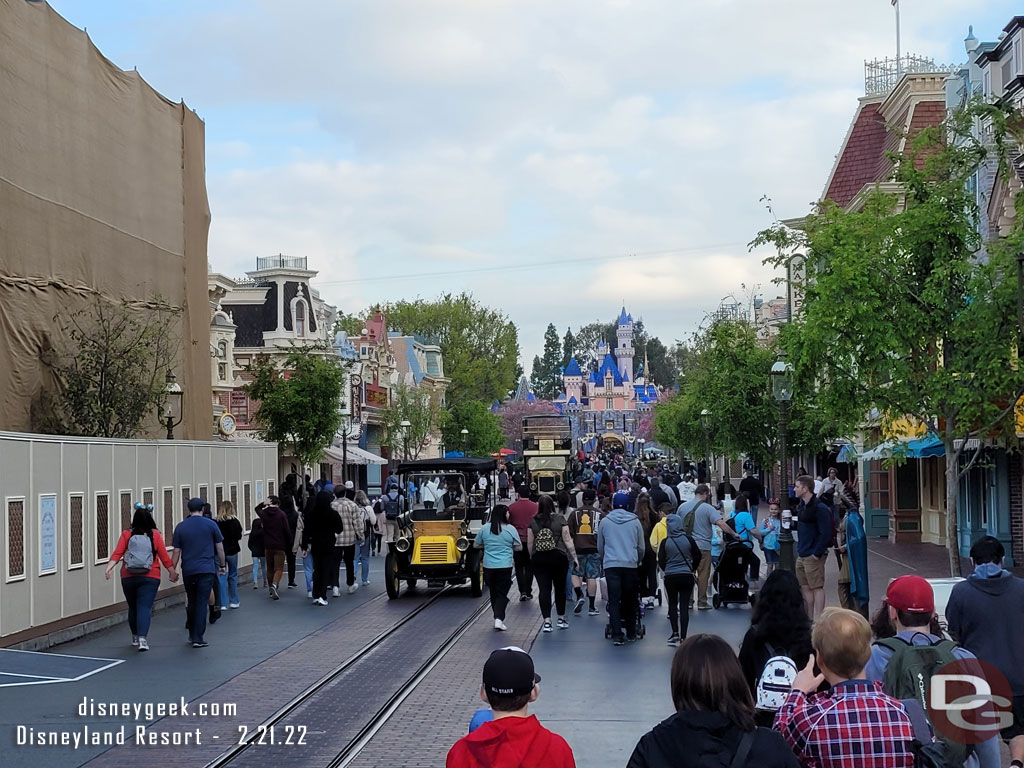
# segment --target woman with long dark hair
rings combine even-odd
[[[777,569],[769,575],[759,593],[751,615],[751,624],[741,644],[739,658],[744,677],[751,692],[756,692],[757,685],[767,661],[774,656],[786,656],[794,661],[798,670],[805,666],[812,651],[811,634],[811,621],[807,614],[799,584],[794,574],[789,571]],[[758,723],[771,725],[775,713],[769,711],[757,712]]]
[[[648,608],[653,607],[658,588],[657,569],[657,555],[650,539],[652,531],[661,518],[658,512],[654,509],[649,494],[643,493],[637,497],[634,511],[642,526],[644,533],[645,551],[643,559],[638,569],[639,575],[640,594],[647,604]]]
[[[128,608],[128,622],[132,637],[132,643],[140,652],[149,650],[148,636],[152,615],[152,608],[161,578],[161,564],[167,569],[170,582],[178,581],[178,574],[166,549],[161,535],[152,516],[152,506],[136,503],[131,528],[122,532],[114,551],[111,555],[105,571],[105,578],[110,579],[111,573],[117,562],[121,561],[121,584]]]
[[[800,764],[779,733],[755,726],[752,695],[743,678],[742,670],[729,644],[717,635],[697,634],[684,641],[674,655],[671,671],[671,693],[676,713],[656,726],[641,738],[627,764],[627,768],[691,768],[733,765],[763,768],[797,768]]]
[[[528,544],[531,565],[539,592],[539,601],[543,619],[542,632],[551,632],[551,593],[553,587],[555,596],[555,605],[558,615],[558,629],[565,629],[569,626],[565,616],[567,575],[570,564],[576,565],[576,556],[573,542],[565,517],[555,509],[555,503],[550,496],[544,495],[538,499],[538,510],[528,529]]]
[[[514,562],[514,552],[521,551],[523,546],[518,532],[515,526],[509,523],[507,505],[497,504],[490,513],[490,523],[482,528],[475,537],[474,548],[483,550],[483,578],[489,590],[495,630],[504,632],[507,628],[504,622],[509,601],[508,594],[511,587]]]

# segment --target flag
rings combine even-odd
[[[891,3],[894,7],[898,5],[898,0],[891,0]]]

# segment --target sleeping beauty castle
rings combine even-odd
[[[596,444],[630,453],[637,451],[635,444],[637,429],[641,415],[652,410],[660,391],[645,374],[648,369],[646,358],[638,374],[634,375],[634,320],[623,306],[616,327],[616,344],[614,351],[604,339],[598,345],[592,370],[584,371],[574,355],[565,367],[562,376],[563,390],[553,401],[562,413],[570,416],[577,442],[592,449]],[[524,399],[532,399],[525,378],[515,396]]]

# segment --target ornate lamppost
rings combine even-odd
[[[403,459],[408,462],[409,459],[409,429],[411,426],[411,421],[404,419],[400,422],[400,426],[402,429],[404,446]]]
[[[700,414],[700,422],[705,435],[705,466],[707,470],[707,478],[709,486],[713,484],[713,475],[711,459],[710,441],[711,433],[711,412],[707,409],[703,409]]]
[[[794,545],[792,529],[792,515],[789,502],[787,455],[787,420],[789,403],[793,396],[794,385],[792,365],[785,361],[785,353],[780,353],[779,358],[772,366],[770,374],[773,396],[779,405],[780,485],[779,499],[782,506],[782,528],[779,535],[780,553],[780,567],[789,570],[795,570]]]
[[[174,440],[173,428],[180,425],[183,419],[183,410],[182,405],[183,391],[172,371],[168,369],[165,376],[164,401],[160,414],[167,430],[166,439]]]
[[[469,432],[467,428],[463,428],[460,432],[462,439],[462,452],[464,456],[467,455],[467,450],[468,438]]]

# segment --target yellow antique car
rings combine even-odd
[[[421,580],[431,587],[469,583],[473,597],[482,595],[482,552],[472,546],[477,533],[487,521],[491,509],[496,502],[494,475],[498,465],[494,459],[446,458],[402,462],[397,469],[403,496],[402,510],[397,520],[399,532],[396,540],[389,543],[385,563],[386,591],[391,600],[400,596],[402,582],[412,589]]]

